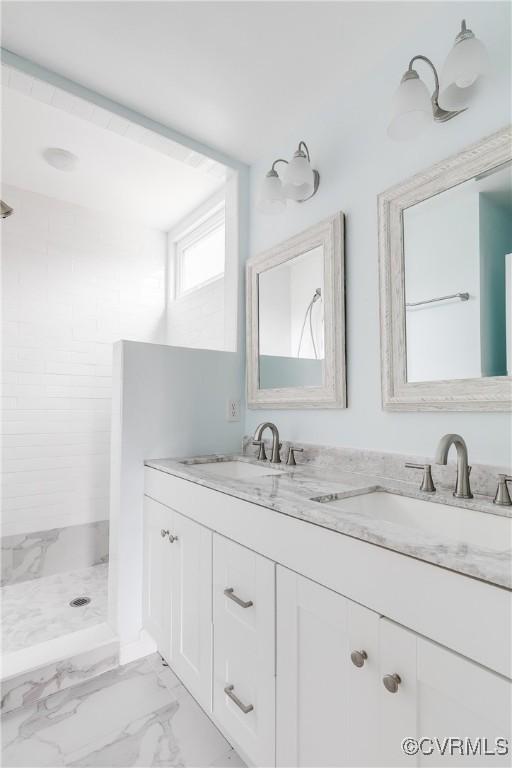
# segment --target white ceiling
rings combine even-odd
[[[469,6],[486,3],[434,2],[44,2],[3,2],[3,46],[131,108],[168,125],[246,162],[254,162],[265,152],[279,151],[280,143],[293,127],[300,139],[305,103],[309,113],[327,115],[326,107],[336,104],[341,131],[345,119],[354,115],[350,97],[357,96],[359,82],[391,59],[398,50],[404,71],[418,39],[429,25],[429,55],[435,55],[437,46],[447,54],[463,13],[473,14]],[[403,72],[390,67],[390,88],[394,88]]]
[[[113,215],[131,219],[161,230],[167,230],[203,201],[224,183],[221,179],[112,131],[4,85],[2,89],[2,182]],[[72,172],[62,172],[48,165],[41,154],[47,147],[59,147],[72,152],[80,158],[77,169]]]

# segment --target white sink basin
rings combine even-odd
[[[380,521],[423,533],[439,539],[440,543],[447,541],[476,546],[498,551],[504,551],[512,549],[512,518],[505,517],[460,507],[456,507],[397,495],[385,492],[375,492],[330,502],[341,511],[352,513],[367,522]]]
[[[284,474],[282,472],[265,465],[259,466],[245,462],[233,460],[228,461],[202,462],[196,466],[209,475],[213,475],[221,477],[237,479],[249,479],[265,476]]]

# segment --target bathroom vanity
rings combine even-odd
[[[451,764],[450,757],[406,755],[400,746],[405,737],[486,739],[485,748],[499,754],[474,757],[474,765],[510,765],[510,756],[500,755],[494,739],[510,739],[511,709],[511,516],[481,498],[462,503],[441,490],[431,495],[413,491],[413,485],[324,467],[274,465],[243,456],[146,462],[145,475],[144,532],[144,622],[159,651],[207,713],[248,763],[260,766],[425,765]]]

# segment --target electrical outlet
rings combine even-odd
[[[240,421],[240,412],[241,404],[239,399],[229,399],[227,403],[227,421],[232,422],[236,422]]]

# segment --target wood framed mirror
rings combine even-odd
[[[346,408],[344,234],[344,215],[340,212],[248,261],[246,270],[247,300],[247,395],[249,408]]]
[[[512,130],[508,127],[381,194],[378,198],[382,400],[384,409],[410,411],[510,411],[512,401]]]

